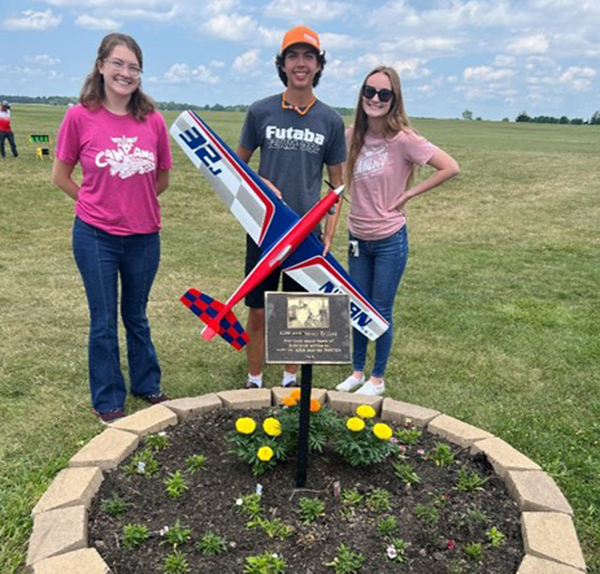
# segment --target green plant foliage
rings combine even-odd
[[[450,446],[444,443],[437,442],[435,447],[433,451],[428,455],[428,459],[432,460],[436,466],[443,467],[451,466],[455,460],[454,454]]]
[[[212,531],[207,531],[199,540],[196,544],[196,548],[204,555],[209,556],[215,556],[226,552],[227,548],[225,539]]]
[[[458,480],[456,485],[456,489],[461,492],[469,492],[482,491],[486,483],[489,479],[489,477],[482,477],[476,472],[469,473],[469,472],[462,468],[458,470]]]
[[[417,444],[419,440],[422,435],[422,431],[418,429],[411,426],[407,428],[406,427],[395,431],[394,436],[398,439],[399,443],[405,445],[409,446],[413,446]]]
[[[343,505],[350,506],[358,506],[362,501],[364,497],[356,488],[352,488],[348,489],[343,489],[341,493],[341,500]]]
[[[318,518],[325,515],[325,503],[317,498],[301,497],[298,504],[300,517],[305,524],[308,524],[314,522]]]
[[[123,467],[123,471],[127,474],[132,475],[139,474],[150,478],[159,471],[159,463],[154,457],[152,450],[147,448],[142,451],[134,455],[129,463]]]
[[[170,443],[165,433],[159,433],[150,435],[145,438],[145,442],[146,448],[151,450],[156,451],[162,450],[168,447]]]
[[[417,505],[415,508],[415,516],[421,521],[426,524],[430,526],[434,526],[438,524],[440,516],[438,508],[432,504],[425,505]]]
[[[180,550],[175,550],[165,557],[163,568],[163,574],[186,574],[191,571],[189,564],[186,557]]]
[[[144,525],[134,523],[130,524],[123,525],[122,544],[125,548],[132,549],[139,547],[142,544],[149,538],[149,529]]]
[[[248,528],[260,527],[263,531],[270,539],[277,538],[281,540],[289,538],[294,533],[294,528],[286,524],[279,518],[270,519],[265,519],[258,517],[246,523]]]
[[[345,461],[352,466],[368,466],[373,464],[382,462],[396,450],[396,446],[388,440],[382,440],[373,433],[373,428],[376,424],[371,420],[366,420],[364,428],[358,431],[354,431],[346,427],[340,429],[334,440],[334,448]]]
[[[163,539],[162,543],[167,544],[173,545],[175,547],[180,546],[184,544],[190,540],[191,536],[191,529],[186,527],[182,526],[179,519],[177,519],[174,525],[168,528],[163,535]]]
[[[188,471],[192,474],[198,471],[206,468],[206,457],[201,454],[194,454],[196,455],[191,455],[186,458],[186,467]]]
[[[126,511],[128,507],[128,503],[123,499],[119,497],[117,493],[113,492],[109,498],[102,500],[101,504],[101,508],[103,512],[114,518],[121,518]]]
[[[378,521],[376,527],[378,532],[383,536],[388,537],[398,530],[398,519],[394,516],[389,516],[383,518]]]
[[[368,508],[374,511],[379,512],[383,512],[391,510],[390,497],[390,492],[383,488],[374,488],[367,494],[366,503]]]
[[[325,565],[332,568],[333,568],[336,574],[355,574],[360,572],[365,559],[361,553],[354,552],[349,548],[343,544],[338,547],[338,555],[330,562]]]
[[[473,543],[475,542],[466,544],[464,548],[464,552],[467,558],[472,561],[476,562],[480,562],[483,558],[483,548],[481,543]]]
[[[390,559],[396,562],[403,563],[407,562],[408,559],[407,550],[410,546],[410,543],[401,538],[393,538],[390,545],[387,550],[387,554]]]
[[[278,556],[267,552],[265,552],[259,555],[246,558],[245,568],[244,572],[247,574],[285,574],[285,561]]]
[[[413,465],[409,463],[403,463],[399,461],[394,461],[392,464],[396,475],[403,483],[407,485],[411,485],[419,483],[421,479],[414,469]]]
[[[498,548],[502,546],[505,542],[505,535],[501,532],[494,526],[487,531],[486,535],[490,544],[494,548]]]
[[[168,479],[165,479],[164,484],[166,487],[166,491],[169,496],[174,499],[180,498],[189,488],[184,477],[181,472],[178,470],[173,473],[169,473]]]
[[[235,502],[237,512],[242,514],[251,520],[261,516],[263,512],[263,508],[261,502],[261,496],[255,493],[237,498]]]

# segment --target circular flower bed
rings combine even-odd
[[[297,408],[291,396],[281,408],[248,412],[217,410],[182,423],[167,432],[146,437],[138,450],[116,470],[107,474],[90,512],[89,545],[97,549],[111,569],[119,574],[208,572],[243,573],[358,573],[405,572],[429,574],[480,572],[500,574],[515,573],[523,556],[518,509],[483,456],[476,457],[409,424],[392,426],[374,419],[375,411],[368,405],[359,406],[354,417],[342,417],[313,401],[312,406],[307,489],[295,489],[295,442],[297,438]]]

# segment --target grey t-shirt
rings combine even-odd
[[[343,163],[346,159],[345,129],[343,121],[339,113],[327,105],[317,100],[305,115],[300,115],[296,111],[282,108],[282,93],[258,101],[252,104],[248,111],[242,131],[240,145],[249,150],[260,148],[261,153],[258,173],[275,184],[281,190],[284,201],[301,216],[318,202],[320,198],[324,165],[335,165]]]

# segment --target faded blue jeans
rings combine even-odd
[[[157,356],[151,338],[146,311],[150,291],[158,269],[160,254],[160,238],[158,233],[126,236],[111,235],[76,218],[73,230],[73,245],[74,257],[82,277],[88,301],[90,316],[89,347],[89,381],[94,409],[100,413],[119,410],[123,408],[127,392],[120,364],[118,336],[118,278],[121,280],[121,315],[126,331],[127,353],[131,391],[135,395],[144,396],[159,393],[161,372]]]
[[[375,359],[371,377],[384,377],[391,350],[393,337],[393,310],[394,302],[406,264],[408,256],[408,240],[406,226],[391,236],[380,240],[367,241],[359,239],[350,235],[350,241],[358,243],[358,256],[350,247],[348,256],[350,276],[364,291],[390,325],[389,329],[375,341]],[[355,371],[364,371],[366,362],[368,338],[354,328],[353,333],[353,367]]]

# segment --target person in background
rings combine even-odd
[[[312,30],[302,25],[288,31],[284,36],[280,51],[276,58],[276,66],[285,91],[253,103],[247,114],[237,154],[247,164],[258,147],[261,151],[258,173],[280,198],[297,213],[302,216],[320,200],[323,166],[327,167],[329,180],[334,188],[342,184],[342,165],[346,158],[343,120],[337,111],[317,99],[313,91],[320,79],[326,62],[318,35]],[[246,346],[248,373],[245,388],[259,388],[263,386],[262,372],[264,361],[264,292],[277,290],[280,273],[276,271],[244,299],[249,310],[247,326],[249,341]],[[339,202],[334,214],[327,216],[323,240],[326,254],[330,247],[339,215]],[[246,275],[252,270],[261,257],[261,251],[249,236],[246,245]],[[296,386],[297,365],[285,365],[282,386]],[[302,287],[284,274],[283,291],[305,291]]]
[[[152,100],[141,89],[141,78],[143,67],[142,50],[134,39],[124,34],[113,33],[104,37],[99,47],[93,68],[83,84],[79,104],[68,110],[59,131],[52,174],[53,183],[75,201],[75,219],[73,231],[73,252],[84,283],[90,312],[89,351],[89,378],[93,407],[102,422],[108,424],[124,416],[124,406],[127,392],[120,364],[118,337],[118,281],[121,288],[120,312],[126,331],[128,367],[132,394],[154,405],[168,399],[161,390],[161,370],[151,336],[146,310],[150,291],[159,266],[161,217],[158,196],[167,189],[172,162],[166,125]],[[76,163],[81,163],[83,179],[80,184],[72,178]]]
[[[8,140],[12,154],[15,158],[18,157],[18,153],[13,132],[11,128],[11,119],[10,104],[5,100],[0,103],[0,155],[2,158],[6,158],[5,145],[5,141]]]
[[[419,135],[412,129],[404,107],[399,74],[392,68],[383,66],[374,69],[368,74],[361,87],[353,126],[347,130],[349,153],[346,172],[350,201],[348,221],[349,233],[349,271],[351,276],[370,298],[390,325],[389,329],[375,341],[375,358],[369,379],[365,381],[365,371],[368,339],[354,329],[353,373],[335,388],[341,391],[352,391],[364,395],[381,395],[385,390],[384,377],[392,346],[393,334],[393,306],[408,256],[408,242],[406,222],[406,205],[417,196],[441,184],[459,173],[458,164],[451,156]],[[415,167],[426,164],[434,168],[433,174],[417,184],[413,178]]]

